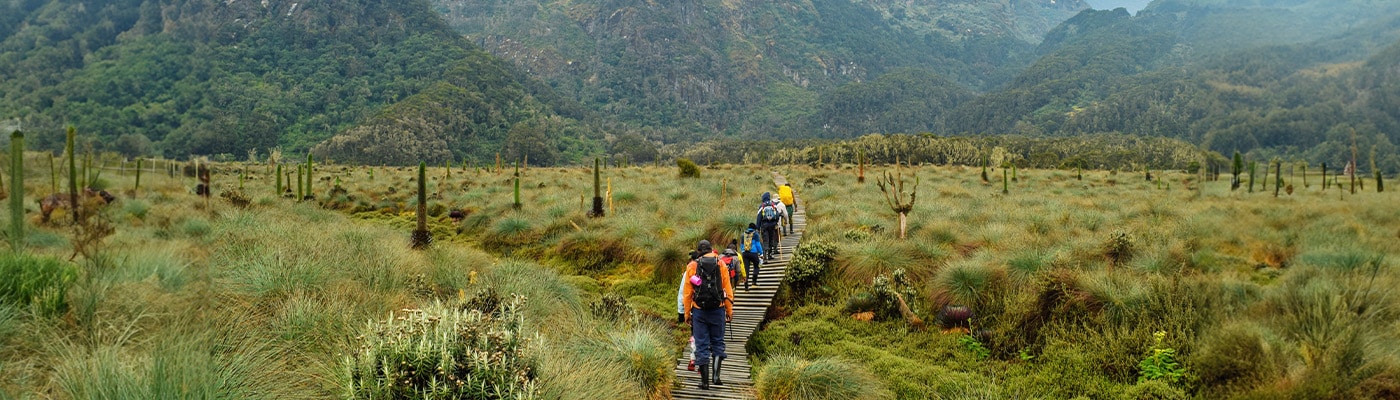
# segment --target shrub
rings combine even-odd
[[[759,370],[755,378],[755,386],[757,398],[763,400],[796,400],[819,399],[830,400],[853,399],[880,399],[889,398],[890,394],[884,389],[882,384],[862,368],[849,362],[828,358],[813,360],[806,360],[793,356],[781,355],[769,359]]]
[[[788,282],[797,287],[807,287],[814,283],[821,281],[829,272],[832,261],[836,255],[836,247],[829,243],[818,240],[809,240],[801,244],[795,251],[786,271],[786,278]]]
[[[681,158],[677,160],[677,165],[679,169],[679,177],[684,178],[698,178],[700,175],[700,171],[697,165],[692,160]]]
[[[532,398],[536,392],[536,361],[531,351],[535,335],[525,331],[522,310],[523,297],[517,296],[502,306],[497,315],[437,303],[382,321],[371,321],[359,347],[344,359],[345,375],[341,377],[345,397],[360,399],[409,398],[416,399],[493,398],[498,399]]]
[[[8,253],[0,256],[0,297],[0,302],[21,307],[30,307],[38,315],[48,316],[60,314],[67,309],[66,292],[77,276],[77,269],[72,265],[51,257],[34,256],[21,254]]]
[[[1134,255],[1136,246],[1135,241],[1129,233],[1122,231],[1118,231],[1113,233],[1110,237],[1104,244],[1104,255],[1113,266],[1119,265],[1131,259]]]

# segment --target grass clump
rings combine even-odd
[[[29,307],[35,315],[48,316],[60,314],[67,309],[67,293],[69,287],[77,277],[77,269],[73,265],[50,257],[8,253],[0,256],[0,295],[0,303],[21,307]]]
[[[853,363],[831,358],[821,358],[814,360],[806,360],[795,356],[779,355],[768,360],[755,376],[755,387],[759,400],[863,400],[886,399],[891,397],[890,393],[868,372]]]
[[[341,378],[344,398],[365,399],[451,399],[466,398],[527,399],[536,397],[536,371],[538,362],[531,350],[534,334],[525,330],[522,309],[523,298],[516,296],[490,312],[469,308],[455,307],[437,302],[418,310],[410,310],[387,320],[370,322],[358,348],[343,360],[345,374]]]
[[[276,363],[273,352],[255,343],[219,343],[228,338],[214,337],[209,334],[173,335],[146,354],[130,355],[115,345],[102,345],[96,348],[68,347],[61,350],[64,362],[56,366],[53,378],[59,392],[69,399],[283,399],[306,396],[288,384],[287,376],[274,376],[265,369]]]
[[[645,328],[638,328],[613,334],[606,339],[596,341],[583,352],[593,353],[592,357],[600,357],[620,366],[626,371],[625,375],[641,392],[646,393],[648,399],[657,399],[668,398],[670,384],[674,378],[675,356],[668,345],[660,340],[658,334]]]

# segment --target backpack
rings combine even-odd
[[[771,203],[762,207],[760,211],[765,222],[775,222],[779,220],[779,214],[775,206]]]
[[[738,264],[739,256],[726,256],[721,259],[729,268],[729,274],[730,278],[735,278],[738,274],[738,269],[734,267]]]
[[[697,307],[703,310],[713,310],[721,307],[724,297],[722,280],[720,272],[718,257],[702,257],[696,260],[696,273],[701,279],[701,284],[694,289],[693,300]]]

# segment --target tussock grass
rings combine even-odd
[[[853,400],[880,399],[889,398],[890,395],[873,376],[859,367],[848,362],[830,358],[807,360],[792,356],[779,355],[769,359],[755,376],[755,389],[760,400],[809,400],[824,399],[837,400],[846,399]]]

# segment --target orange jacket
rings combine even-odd
[[[684,306],[685,318],[688,322],[691,317],[691,313],[695,306],[693,296],[695,286],[689,283],[691,277],[696,274],[697,265],[697,261],[692,261],[687,265],[683,281],[685,282],[683,300]],[[734,293],[729,276],[728,266],[721,260],[717,260],[719,267],[721,280],[725,298],[722,303],[725,308],[727,317],[732,319]],[[718,254],[713,251],[701,257],[712,257],[719,258]]]

